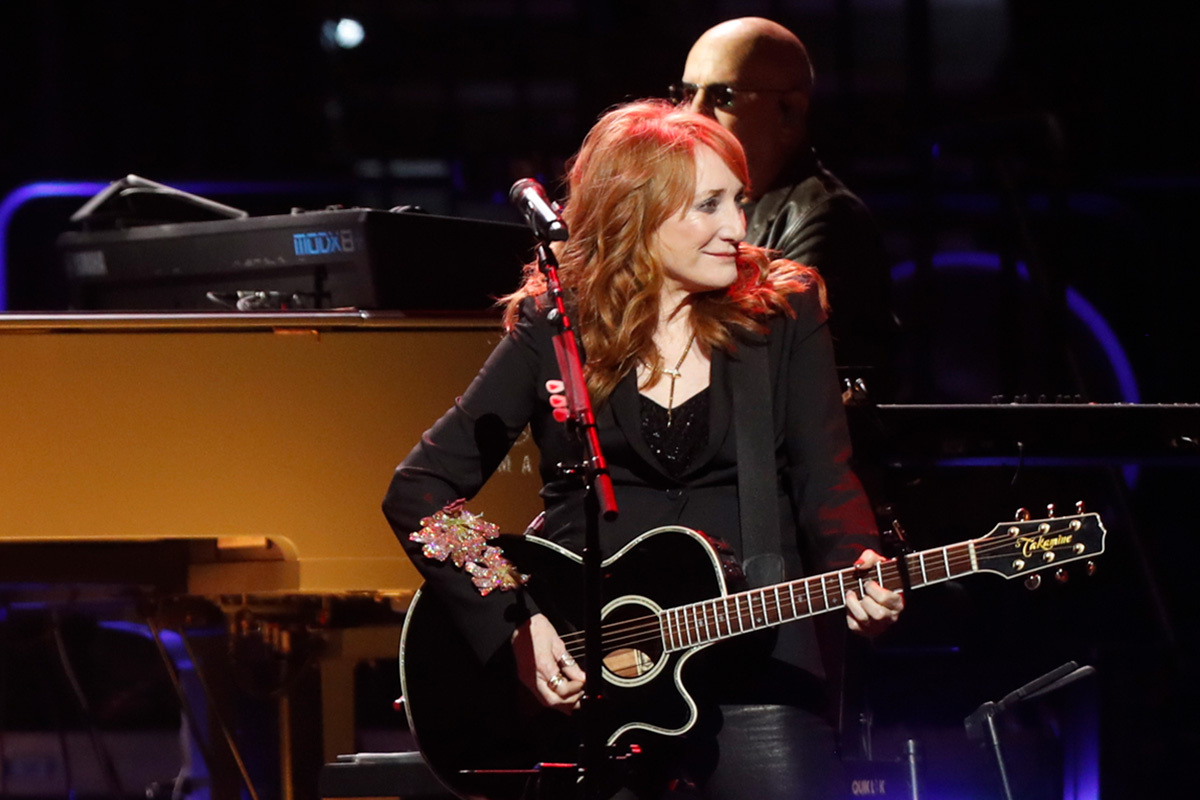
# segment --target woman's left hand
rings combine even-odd
[[[852,590],[846,593],[847,624],[851,631],[870,637],[880,634],[897,620],[904,607],[904,598],[900,592],[888,590],[873,580],[865,582],[865,595],[860,597]],[[854,566],[859,569],[869,569],[885,559],[873,550],[865,550]]]

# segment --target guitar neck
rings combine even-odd
[[[887,559],[868,569],[848,568],[662,611],[658,616],[667,650],[681,650],[726,639],[843,608],[849,591],[855,591],[860,598],[864,595],[866,581],[873,580],[891,591],[904,588],[899,559]],[[911,589],[943,582],[980,571],[975,541],[966,541],[905,556]]]

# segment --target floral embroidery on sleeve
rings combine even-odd
[[[504,557],[501,549],[486,543],[499,535],[498,526],[465,509],[465,500],[459,499],[449,504],[441,510],[421,520],[422,529],[409,535],[411,540],[423,544],[422,555],[440,561],[450,559],[455,566],[466,571],[480,594],[486,597],[492,590],[509,591],[527,582],[529,576],[522,574]]]

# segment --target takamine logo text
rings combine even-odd
[[[1038,552],[1052,551],[1059,547],[1070,545],[1074,537],[1070,535],[1061,534],[1056,536],[1018,537],[1017,541],[1023,556],[1027,558]]]
[[[353,230],[346,229],[339,231],[327,231],[292,234],[295,254],[301,256],[326,255],[336,253],[353,253],[355,249],[355,242]]]

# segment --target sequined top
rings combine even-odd
[[[646,443],[662,465],[671,476],[677,478],[688,470],[708,444],[709,434],[709,388],[706,388],[671,410],[671,421],[668,423],[668,410],[645,395],[640,395],[641,429]]]

